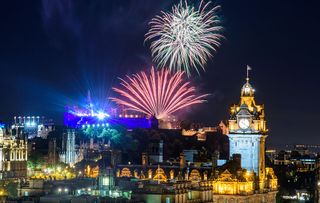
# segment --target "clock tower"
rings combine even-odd
[[[249,72],[250,68],[248,65],[247,70],[247,76],[246,81],[241,90],[241,95],[239,104],[232,105],[230,109],[229,130],[229,134],[228,134],[230,145],[230,157],[234,154],[241,154],[241,167],[251,172],[254,172],[259,178],[259,183],[260,189],[262,189],[266,171],[265,166],[265,140],[267,136],[267,131],[265,118],[264,111],[264,105],[259,105],[255,103],[254,95],[255,91],[251,85],[249,79]]]

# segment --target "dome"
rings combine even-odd
[[[254,89],[249,82],[249,80],[247,77],[247,81],[243,86],[241,90],[241,96],[253,96],[255,91]]]

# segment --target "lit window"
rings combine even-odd
[[[103,187],[104,186],[108,186],[109,184],[109,178],[107,177],[103,177],[102,182]]]

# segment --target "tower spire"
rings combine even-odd
[[[253,69],[248,65],[247,64],[247,69],[246,82],[243,86],[241,90],[241,96],[250,96],[250,97],[254,95],[254,91],[255,91],[249,82],[249,71]]]

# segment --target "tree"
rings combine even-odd
[[[29,168],[33,169],[37,169],[42,167],[43,166],[45,162],[44,157],[45,156],[40,153],[36,152],[31,152],[33,153],[29,154],[28,158],[28,162],[27,163]]]

